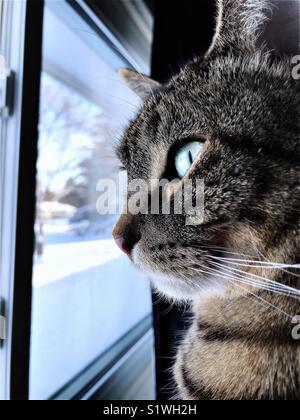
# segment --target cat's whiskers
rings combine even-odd
[[[237,252],[233,252],[226,248],[221,246],[216,246],[204,245],[198,244],[200,245],[192,245],[192,247],[201,249],[205,250],[208,249],[212,251],[221,252],[224,254],[234,255],[238,256],[251,258],[252,259],[222,257],[214,256],[213,257],[228,261],[237,262],[236,266],[239,262],[243,263],[247,263],[253,267],[253,264],[257,264],[257,268],[260,268],[262,266],[266,266],[271,268],[280,269],[288,268],[295,269],[300,269],[300,264],[289,264],[279,263],[267,260],[266,257],[263,257],[265,261],[255,259],[254,255],[249,255]],[[298,275],[289,271],[283,270],[289,274],[296,276],[296,277],[300,277],[300,275]],[[244,266],[246,264],[240,264]]]
[[[235,273],[229,272],[231,271],[226,271],[222,273],[219,269],[214,269],[210,267],[208,270],[204,270],[192,269],[203,274],[206,274],[212,276],[217,276],[227,281],[230,277],[231,278],[235,281],[237,281],[255,287],[263,288],[266,290],[271,290],[268,288],[264,288],[262,284],[254,281],[250,281],[243,278]]]
[[[279,263],[267,261],[261,261],[253,260],[241,259],[233,258],[221,257],[213,256],[211,257],[222,261],[228,261],[236,265],[245,266],[245,263],[249,266],[253,267],[253,264],[258,267],[271,268],[291,268],[300,269],[300,264],[289,264]]]
[[[209,257],[217,259],[218,257],[223,259],[219,261],[231,262],[232,265],[240,265],[244,267],[274,269],[279,270],[294,277],[300,278],[300,275],[290,271],[286,268],[295,269],[300,269],[300,264],[290,264],[278,263],[270,261],[263,257],[266,261],[256,260],[254,256],[249,256],[245,254],[229,251],[226,247],[216,246],[202,245],[193,245],[193,248],[202,249],[206,251],[208,249],[213,252],[213,251],[218,252],[222,252],[222,254],[230,254],[239,256],[244,257],[248,257],[252,259],[250,260],[245,258],[237,259],[227,257],[209,256]]]
[[[274,293],[291,297],[300,298],[300,290],[290,286],[283,284],[262,276],[246,271],[237,268],[237,267],[266,269],[279,270],[285,267],[300,268],[299,264],[293,265],[292,264],[276,263],[268,261],[255,260],[253,256],[249,259],[243,258],[236,258],[220,257],[206,254],[204,255],[212,260],[210,264],[214,266],[218,271],[214,271],[214,274],[220,276],[220,271],[225,272],[227,276],[234,273],[235,277],[233,279],[239,282]],[[204,245],[195,246],[194,244],[190,247],[205,251],[208,249],[211,251],[222,250],[222,254],[226,249],[223,247],[216,247]],[[193,271],[208,275],[213,273],[200,269],[193,269]],[[244,254],[236,253],[232,253],[234,255],[244,256]],[[289,274],[298,277],[300,276],[294,273],[289,272]],[[231,253],[230,250],[226,252]]]
[[[279,291],[281,290],[286,292],[289,294],[294,295],[299,297],[300,295],[300,290],[296,289],[292,287],[275,281],[259,275],[241,270],[231,266],[229,267],[224,266],[224,264],[220,264],[220,263],[215,262],[213,263],[216,267],[227,270],[232,270],[236,273],[240,274],[245,278],[249,280],[253,280],[253,278],[257,281],[261,281],[262,284],[269,284],[267,285],[272,286],[275,288]]]
[[[211,270],[210,272],[204,269],[191,269],[200,273],[205,274],[212,275],[212,274],[216,275],[221,276],[220,271],[221,270],[225,271],[226,276],[233,274],[232,271],[234,271],[234,276],[236,277],[231,277],[235,280],[251,286],[273,292],[279,294],[289,296],[293,296],[300,297],[300,291],[288,286],[271,280],[261,276],[257,276],[251,273],[250,274],[255,277],[255,281],[252,277],[249,277],[248,273],[231,267],[229,268],[221,264],[214,262],[210,263],[218,269],[216,270],[209,268]],[[228,277],[222,276],[223,279]]]
[[[267,305],[267,306],[272,308],[278,312],[279,312],[284,315],[288,318],[292,320],[293,320],[294,316],[286,312],[274,305],[270,302],[254,293],[243,287],[238,284],[236,284],[230,280],[229,281],[239,288],[250,294],[257,300],[261,301],[262,305]]]
[[[241,272],[242,271],[237,272],[233,269],[227,268],[224,267],[217,264],[213,264],[219,271],[221,266],[222,270],[229,274],[234,274],[235,278],[244,283],[261,289],[282,295],[299,298],[300,296],[300,292],[296,289],[291,288],[288,286],[275,282],[270,284],[264,281],[256,280],[247,276],[247,273]]]
[[[235,252],[231,251],[227,248],[220,246],[204,245],[198,244],[194,245],[193,243],[192,247],[195,248],[199,248],[204,250],[208,249],[211,251],[221,252],[225,254],[242,256],[250,258],[255,258],[251,255],[243,254],[244,253]]]
[[[261,268],[273,270],[279,270],[284,272],[294,277],[300,278],[300,275],[292,272],[286,269],[287,268],[295,269],[299,269],[300,265],[298,264],[287,264],[270,262],[256,261],[240,259],[242,260],[234,259],[223,257],[211,256],[211,258],[215,258],[214,259],[222,262],[226,262],[231,265],[244,267],[247,268],[247,267],[252,268]]]
[[[269,262],[268,258],[265,256],[255,243],[254,237],[252,241],[252,246],[255,250],[258,257],[260,259],[262,258],[264,261]],[[284,273],[300,278],[300,275],[291,272],[286,268],[287,267],[283,268],[282,267],[278,269]],[[298,263],[291,268],[297,268],[297,266],[300,266]],[[251,233],[250,234],[253,238],[253,234]]]
[[[233,285],[242,289],[253,296],[257,299],[258,299],[265,305],[283,314],[289,318],[289,319],[293,319],[293,316],[287,313],[281,309],[264,299],[252,292],[250,290],[243,287],[236,283],[243,283],[250,286],[257,287],[255,283],[249,282],[244,282],[239,280],[233,275],[228,274],[224,275],[220,274],[221,273],[217,270],[210,268],[207,270],[199,269],[200,272],[212,275],[217,276],[228,281],[233,284]],[[264,287],[260,287],[258,288],[262,288]],[[199,270],[194,269],[197,271]]]

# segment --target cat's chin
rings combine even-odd
[[[152,284],[159,294],[161,294],[170,301],[174,301],[185,302],[198,300],[202,298],[205,298],[223,294],[225,287],[224,282],[216,281],[211,277],[201,277],[192,279],[182,278],[178,275],[171,273],[164,273],[159,271],[159,269],[151,267],[148,261],[145,261],[140,257],[138,252],[133,252],[133,260],[134,264],[148,276]]]
[[[183,280],[170,274],[170,275],[165,274],[158,272],[149,272],[149,277],[152,284],[159,294],[161,294],[169,300],[184,301],[192,301],[196,299],[201,296],[201,292],[194,284],[194,286],[187,284],[187,280]]]
[[[199,300],[222,295],[224,292],[225,287],[218,282],[217,284],[213,279],[203,278],[196,280],[191,280],[183,279],[170,275],[163,274],[158,272],[149,273],[149,276],[153,285],[158,292],[164,295],[167,299],[182,302]]]

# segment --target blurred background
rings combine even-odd
[[[148,282],[133,268],[128,259],[117,249],[111,234],[118,215],[99,215],[95,208],[99,193],[96,189],[98,180],[109,178],[118,183],[119,172],[118,163],[114,155],[114,148],[124,129],[140,105],[136,97],[123,85],[116,72],[117,67],[134,66],[149,74],[150,69],[150,52],[152,37],[152,16],[145,4],[124,2],[116,12],[135,30],[140,45],[131,44],[132,54],[113,42],[113,36],[102,26],[107,36],[98,36],[70,5],[61,2],[51,1],[45,3],[43,28],[42,63],[40,97],[35,234],[35,249],[33,273],[33,288],[30,371],[30,398],[46,399],[60,392],[75,377],[99,357],[111,353],[125,335],[142,322],[150,324],[151,298]],[[133,394],[138,399],[154,398],[153,366],[151,360],[152,339],[148,338],[149,352],[134,380],[139,382]]]
[[[117,76],[117,68],[126,67],[151,75],[163,83],[191,58],[205,52],[211,43],[214,31],[215,0],[18,0],[0,0],[0,399],[64,399],[92,399],[139,400],[170,399],[173,395],[171,368],[178,340],[189,324],[189,314],[178,307],[171,307],[152,292],[146,275],[135,270],[110,237],[118,215],[99,215],[96,210],[98,180],[110,178],[119,184],[116,206],[122,208],[127,174],[120,173],[114,150],[127,124],[142,105]],[[299,51],[299,1],[276,1],[276,17],[266,26],[265,37],[271,48],[291,53]]]
[[[26,46],[27,13],[34,15],[36,28],[29,36],[39,37],[41,49],[35,51],[35,60],[40,57],[39,76],[35,79],[38,109],[37,115],[33,239],[30,322],[26,329],[30,335],[27,389],[29,399],[54,399],[88,398],[97,393],[94,398],[133,399],[155,399],[152,317],[152,299],[149,283],[142,273],[137,272],[113,242],[111,232],[119,215],[99,215],[95,208],[99,193],[96,188],[98,180],[109,178],[126,187],[126,175],[120,173],[114,150],[127,124],[134,116],[140,105],[138,99],[126,88],[117,75],[118,67],[130,67],[149,74],[153,31],[153,13],[145,1],[97,1],[93,2],[54,0],[25,1],[1,1],[1,55],[4,59],[2,65],[2,101],[6,100],[7,80],[10,70],[7,57],[15,53],[21,62],[20,54]],[[2,154],[9,160],[7,146],[9,118],[1,121]],[[16,82],[21,83],[21,73],[15,74],[14,89],[18,89]],[[7,385],[3,382],[2,397]],[[7,113],[16,116],[13,109]],[[18,46],[18,53],[11,50]],[[24,52],[24,60],[30,59]]]

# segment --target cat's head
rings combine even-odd
[[[221,262],[224,257],[258,253],[288,258],[289,250],[284,248],[282,238],[297,235],[299,196],[299,82],[293,79],[288,59],[275,59],[259,45],[259,34],[268,4],[265,0],[219,0],[216,34],[207,55],[191,62],[165,86],[129,70],[120,71],[130,87],[144,99],[143,107],[126,131],[117,152],[128,174],[128,180],[143,179],[149,186],[152,179],[177,179],[175,189],[187,179],[204,181],[204,207],[203,220],[195,225],[187,224],[187,214],[174,214],[171,207],[171,214],[123,214],[114,230],[114,236],[136,265],[152,274],[156,287],[169,296],[181,299],[191,299],[199,294],[203,287],[225,277]],[[174,190],[168,196],[171,204],[174,200]]]

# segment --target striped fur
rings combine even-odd
[[[293,339],[292,332],[294,325],[291,319],[283,314],[280,310],[292,315],[299,313],[299,300],[277,296],[266,291],[260,291],[249,289],[248,293],[242,293],[236,289],[236,296],[232,296],[233,291],[226,297],[209,299],[205,302],[195,303],[194,310],[194,321],[178,351],[174,372],[179,392],[178,398],[183,399],[252,400],[295,400],[300,399],[300,340]],[[273,308],[263,303],[262,299],[272,304]]]
[[[147,98],[137,117],[126,130],[118,151],[119,156],[128,173],[129,180],[140,178],[149,182],[151,178],[168,177],[170,150],[181,140],[202,136],[206,139],[204,150],[187,175],[192,178],[205,180],[205,206],[203,223],[195,227],[187,226],[184,214],[156,215],[150,214],[121,217],[121,229],[138,231],[139,242],[135,245],[132,256],[135,265],[150,274],[155,288],[170,299],[193,304],[194,320],[178,350],[174,371],[177,398],[184,399],[260,400],[300,399],[300,341],[291,335],[294,328],[293,318],[300,313],[300,242],[299,227],[300,187],[299,183],[300,163],[299,127],[300,115],[300,82],[291,77],[290,57],[278,58],[259,44],[261,28],[266,19],[265,11],[270,9],[267,0],[218,0],[217,30],[212,45],[205,57],[196,58],[163,87],[145,78],[127,71],[122,72],[128,83],[140,96]]]

